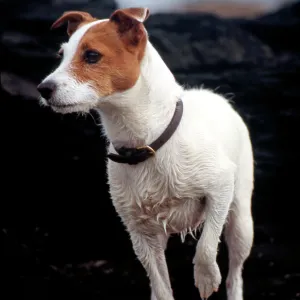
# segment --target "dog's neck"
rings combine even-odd
[[[141,72],[139,78],[134,86],[130,89],[124,92],[115,94],[104,99],[99,106],[99,111],[103,127],[106,135],[115,147],[133,147],[142,146],[150,143],[160,136],[166,128],[171,120],[174,113],[177,100],[180,98],[183,90],[175,80],[175,78],[153,46],[148,42],[146,48],[145,54],[141,64]]]

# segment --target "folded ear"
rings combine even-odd
[[[76,11],[69,11],[64,13],[61,17],[52,24],[51,29],[54,29],[60,27],[65,23],[68,22],[68,25],[67,32],[70,37],[78,28],[81,23],[85,22],[90,22],[94,20],[95,20],[90,14],[86,12]]]
[[[138,44],[141,39],[145,33],[142,23],[148,18],[149,14],[149,8],[127,8],[125,9],[120,9],[115,11],[110,17],[110,21],[114,22],[117,25],[118,31],[123,37],[127,37],[132,44]]]

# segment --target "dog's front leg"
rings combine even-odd
[[[201,237],[197,245],[196,252],[193,262],[194,264],[194,271],[195,285],[200,291],[200,296],[202,299],[206,299],[211,296],[212,293],[217,291],[221,282],[221,276],[219,268],[216,261],[218,247],[220,236],[228,214],[229,208],[233,198],[234,188],[234,176],[232,172],[226,172],[221,176],[214,179],[207,192],[206,197],[206,218]]]
[[[161,236],[153,235],[147,235],[134,231],[129,233],[130,234],[134,250],[138,258],[146,270],[150,280],[151,288],[152,292],[151,298],[157,300],[174,300],[172,295],[172,291],[169,277],[168,270],[165,257],[164,250],[167,240],[162,241]]]
[[[171,289],[171,288],[167,266],[166,264],[159,264],[159,270],[162,275],[163,276],[165,280],[169,285],[170,291]],[[164,251],[166,250],[169,237],[169,236],[163,233],[164,234],[159,235],[158,238],[159,241]],[[152,287],[151,290],[151,300],[158,300]]]

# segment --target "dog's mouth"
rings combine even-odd
[[[56,103],[52,104],[54,103],[49,103],[48,105],[54,108],[70,108],[80,105],[80,104],[58,104]]]
[[[84,113],[89,112],[89,110],[93,108],[94,104],[95,103],[89,102],[80,102],[66,103],[58,101],[54,99],[49,99],[48,101],[45,99],[41,97],[40,100],[40,105],[45,106],[50,108],[55,112],[66,114],[69,113]]]
[[[48,106],[55,112],[66,114],[69,113],[84,113],[88,112],[91,108],[91,106],[84,103],[80,103],[66,104],[58,103],[48,102]]]
[[[40,98],[40,103],[43,105],[58,109],[63,109],[72,108],[76,106],[80,105],[80,103],[71,103],[65,104],[53,101],[49,100],[48,101],[41,97]]]

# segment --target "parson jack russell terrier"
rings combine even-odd
[[[206,299],[219,289],[221,274],[216,260],[219,241],[223,228],[229,254],[229,271],[226,282],[228,300],[243,300],[243,284],[242,273],[243,265],[250,253],[253,241],[253,222],[251,208],[253,185],[253,153],[248,129],[241,117],[224,97],[206,89],[185,89],[177,83],[173,75],[149,40],[144,24],[149,14],[148,8],[129,8],[116,10],[108,19],[98,20],[86,12],[74,11],[65,12],[51,27],[56,28],[67,22],[68,43],[63,43],[58,53],[61,57],[61,62],[57,69],[45,78],[38,87],[42,102],[58,113],[85,112],[95,108],[100,114],[104,133],[109,141],[107,168],[110,193],[114,206],[130,236],[135,253],[147,272],[150,279],[152,300],[174,300],[164,253],[170,234],[179,233],[184,241],[185,234],[195,234],[201,227],[201,233],[193,260],[195,285],[199,289],[201,298]]]

